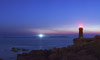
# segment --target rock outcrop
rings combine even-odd
[[[33,50],[29,53],[18,54],[17,56],[17,60],[100,60],[100,39],[97,37],[95,38],[83,39],[86,41],[83,41],[84,43],[83,45],[82,41],[81,41],[80,45],[76,45],[60,48],[56,48],[49,50]]]

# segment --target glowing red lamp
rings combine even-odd
[[[83,28],[83,26],[79,26],[79,28]]]

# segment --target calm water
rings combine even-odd
[[[12,49],[13,47],[16,48],[23,48],[31,50],[47,49],[51,49],[57,47],[55,48],[66,47],[69,45],[72,45],[73,43],[73,38],[78,36],[74,35],[72,36],[71,34],[69,37],[63,38],[0,38],[0,58],[2,58],[6,60],[15,60],[18,53],[22,53],[24,52],[20,51],[16,53],[11,51],[11,47]],[[91,37],[94,35],[89,36]],[[86,36],[88,36],[87,34]]]

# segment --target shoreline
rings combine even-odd
[[[83,43],[79,45],[74,45],[76,44],[67,47],[59,48],[55,48],[48,50],[32,50],[32,51],[28,53],[18,54],[17,56],[17,60],[100,60],[99,55],[100,57],[100,39],[96,38],[98,37],[96,35],[94,40],[94,38],[90,41],[84,44],[85,43]]]

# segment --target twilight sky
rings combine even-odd
[[[84,27],[85,31],[84,32],[88,33],[92,32],[90,33],[97,33],[99,32],[100,34],[100,0],[0,0],[0,33],[9,33],[7,34],[14,33],[12,34],[21,33],[74,33],[78,32],[78,29],[79,25],[85,26]]]

